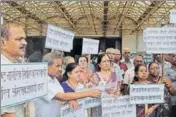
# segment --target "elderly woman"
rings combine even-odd
[[[109,86],[112,88],[108,88],[111,90],[107,90],[107,94],[108,93],[115,95],[120,95],[120,87],[118,83],[118,80],[114,71],[113,73],[110,69],[111,68],[110,61],[109,57],[105,54],[102,54],[98,56],[97,65],[97,69],[95,73],[94,73],[92,78],[90,79],[90,83],[91,82],[93,86],[102,86],[109,87]]]
[[[67,80],[61,84],[65,92],[75,92],[77,90],[84,88],[84,84],[83,86],[80,82],[80,70],[79,66],[75,63],[71,63],[67,65],[66,70],[64,74],[65,78],[66,76],[68,80]]]
[[[91,71],[88,67],[88,58],[85,56],[80,56],[78,59],[78,66],[79,64],[81,75],[80,73],[81,77],[80,75],[81,81],[83,84],[89,83],[88,82],[90,77],[92,77],[93,73]]]
[[[148,78],[148,74],[146,66],[144,64],[140,64],[135,67],[135,71],[134,84],[145,84],[143,85],[148,84],[152,84],[146,79]],[[159,114],[157,110],[155,109],[157,109],[159,105],[155,105],[151,104],[148,105],[148,109],[146,111],[145,109],[145,105],[143,104],[138,104],[137,107],[137,117],[159,117]]]

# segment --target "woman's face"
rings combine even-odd
[[[68,77],[71,79],[78,81],[80,80],[80,67],[79,66],[75,67],[71,72],[68,72]]]
[[[82,68],[87,68],[88,64],[87,59],[85,57],[81,57],[80,59],[79,57],[79,66]]]
[[[139,79],[143,79],[143,80],[148,78],[148,74],[147,69],[145,66],[140,66],[138,72],[137,71],[137,76]]]
[[[109,70],[110,68],[110,60],[108,56],[106,54],[102,59],[99,65],[100,69],[103,70]]]
[[[160,70],[159,66],[155,63],[154,63],[150,66],[149,71],[150,75],[154,77],[155,77],[159,76]]]

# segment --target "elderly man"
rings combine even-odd
[[[83,92],[69,93],[64,93],[64,91],[60,84],[55,77],[59,75],[57,74],[61,74],[62,70],[62,63],[56,54],[52,52],[47,54],[43,57],[43,62],[47,62],[48,64],[48,94],[47,96],[40,99],[36,101],[36,111],[37,117],[60,117],[60,101],[62,100],[66,101],[73,100],[86,97],[99,97],[101,93],[100,90],[92,90]]]
[[[128,69],[126,64],[125,64],[120,61],[121,55],[121,53],[119,49],[115,49],[114,52],[115,50],[115,61],[114,62],[119,65],[119,66],[121,70],[123,76],[124,74],[127,70]]]
[[[127,65],[128,69],[132,68],[133,67],[133,63],[131,59],[130,61],[130,49],[128,48],[124,48],[124,51],[122,52],[124,52],[122,61],[121,62],[125,63]]]
[[[115,50],[112,48],[107,48],[106,50],[106,54],[107,54],[111,62],[112,67],[113,71],[115,71],[118,81],[124,80],[123,79],[122,75],[119,65],[115,63]]]
[[[126,71],[124,78],[124,84],[128,84],[127,85],[132,83],[134,79],[135,74],[134,71],[135,67],[140,64],[143,64],[143,57],[141,55],[137,55],[134,59],[133,63],[134,65],[135,66],[131,68]]]
[[[1,30],[1,64],[10,64],[17,63],[19,58],[25,55],[25,54],[27,43],[25,40],[26,36],[24,31],[24,27],[22,25],[18,24],[10,23],[8,23],[4,25]],[[18,105],[1,109],[1,117],[25,117],[24,112],[24,104],[19,104],[21,105]]]

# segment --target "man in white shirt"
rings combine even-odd
[[[19,58],[20,57],[24,56],[27,44],[25,40],[26,36],[24,31],[24,27],[22,25],[13,23],[8,23],[4,25],[3,25],[1,29],[1,64],[10,64],[17,63]],[[25,117],[24,112],[24,104],[14,106],[5,108],[1,108],[1,117]]]
[[[118,64],[115,63],[115,49],[111,48],[107,48],[106,50],[106,54],[107,54],[111,62],[112,66],[112,67],[114,70],[118,81],[122,81],[123,79],[121,70]]]
[[[40,98],[40,99],[36,101],[36,113],[37,117],[60,117],[60,104],[62,100],[67,101],[73,100],[86,97],[99,97],[101,93],[99,90],[94,90],[83,92],[68,93],[64,93],[64,91],[59,82],[57,81],[56,76],[62,72],[62,64],[59,59],[58,56],[54,55],[56,54],[52,52],[47,54],[43,57],[43,62],[48,62],[48,94],[46,97]]]

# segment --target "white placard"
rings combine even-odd
[[[130,97],[128,96],[121,96],[116,98],[112,97],[102,98],[102,117],[136,117],[136,105],[130,104]]]
[[[48,87],[47,87],[48,69],[47,71],[48,68],[46,63],[37,63],[33,64],[2,64],[1,67],[1,108],[7,106],[17,105],[18,104],[23,103],[29,100],[41,97],[42,96],[47,95]]]
[[[146,85],[142,84],[134,84],[130,85],[130,103],[133,104],[153,104],[164,103],[164,84],[144,84]]]
[[[73,32],[69,31],[63,29],[52,25],[48,25],[46,40],[45,45],[46,48],[54,49],[63,51],[68,52],[73,49],[73,42],[74,36],[75,34]]]
[[[172,27],[168,27],[170,28],[148,28],[144,30],[143,36],[143,40],[146,45],[146,53],[152,54],[151,53],[157,54],[156,53],[160,54],[165,53],[167,54],[172,53],[176,53],[176,28]]]
[[[85,112],[84,107],[84,100],[78,100],[79,108],[76,110],[71,109],[68,104],[62,106],[61,109],[61,117],[84,117]]]
[[[176,9],[172,10],[170,12],[170,23],[176,23]]]
[[[83,99],[85,100],[85,108],[90,108],[95,107],[101,105],[101,99],[97,98],[87,98]]]
[[[99,40],[90,39],[86,38],[83,38],[83,43],[82,50],[82,54],[98,54],[99,42]]]

